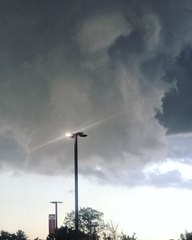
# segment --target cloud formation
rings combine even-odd
[[[175,79],[170,73],[174,65],[185,46],[191,43],[191,11],[192,5],[190,1],[167,1],[163,3],[156,1],[123,1],[77,1],[54,1],[54,7],[52,1],[33,1],[26,2],[16,1],[7,3],[1,1],[1,13],[3,21],[1,22],[2,36],[0,43],[0,143],[3,149],[0,159],[1,166],[28,171],[32,171],[41,174],[71,174],[73,153],[71,140],[61,140],[43,147],[43,145],[63,135],[65,131],[85,129],[89,137],[80,141],[81,174],[112,182],[134,185],[127,176],[132,173],[135,184],[142,182],[142,168],[151,161],[158,161],[166,157],[167,146],[166,129],[159,123],[156,114],[163,110],[162,100],[175,85]],[[163,123],[165,117],[160,114]],[[171,123],[165,126],[171,129]],[[100,124],[91,125],[101,120]],[[93,127],[86,128],[89,125]]]

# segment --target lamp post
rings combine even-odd
[[[74,138],[74,166],[75,182],[75,228],[77,234],[78,232],[79,225],[78,222],[78,137],[87,137],[87,134],[86,134],[82,132],[75,132],[77,133],[70,134],[66,134],[66,136],[73,138]]]
[[[58,226],[58,203],[63,203],[59,201],[53,201],[49,203],[55,204],[55,230],[57,230]]]

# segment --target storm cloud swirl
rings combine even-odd
[[[174,93],[176,99],[182,98],[184,93],[182,81],[190,82],[189,68],[185,61],[189,62],[191,57],[192,25],[192,2],[188,0],[174,0],[161,1],[147,0],[57,1],[17,0],[13,1],[0,1],[0,26],[1,31],[0,46],[0,165],[2,171],[13,170],[55,175],[60,174],[71,174],[73,167],[73,139],[63,139],[50,144],[45,144],[62,136],[67,131],[85,130],[89,137],[80,141],[80,173],[91,178],[96,178],[102,181],[126,184],[132,184],[133,178],[140,184],[143,180],[142,169],[147,163],[164,159],[167,154],[167,146],[166,133],[189,131],[189,127],[182,125],[184,120],[175,107],[175,100],[169,96]],[[169,120],[174,115],[175,123]],[[192,119],[188,113],[188,123]],[[186,113],[190,110],[186,107]]]

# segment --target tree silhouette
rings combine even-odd
[[[120,237],[121,240],[137,240],[136,234],[134,233],[133,232],[132,236],[127,235],[123,233],[122,233]]]
[[[8,233],[10,232],[4,231],[2,230],[0,233],[0,240],[16,240],[16,235],[14,234]]]
[[[135,233],[132,234],[132,236],[127,235],[123,233],[119,234],[117,233],[118,224],[116,225],[111,222],[106,224],[103,219],[104,215],[103,213],[89,207],[85,208],[80,208],[78,216],[79,216],[79,230],[84,233],[89,237],[89,240],[96,240],[100,239],[107,240],[138,240]],[[68,212],[64,220],[64,224],[66,225],[68,229],[75,229],[75,215],[74,211]],[[58,236],[56,240],[63,240],[64,238],[60,239]],[[50,239],[53,240],[55,239]]]
[[[92,208],[88,207],[86,208],[80,208],[79,213],[79,229],[83,232],[90,235],[98,233],[103,227],[104,225],[103,217],[103,213],[96,210]],[[70,211],[72,212],[68,213],[64,220],[64,223],[67,227],[72,228],[74,229],[75,225],[75,215],[74,211]]]
[[[59,228],[54,232],[56,233],[49,235],[48,234],[47,240],[76,240],[77,238],[77,233],[78,235],[78,240],[90,240],[89,236],[86,234],[80,231],[78,231],[78,233],[74,230],[70,228],[66,227],[68,226],[63,226]]]
[[[24,231],[20,230],[19,229],[16,233],[16,240],[27,240],[28,237],[27,236]]]
[[[0,240],[27,240],[27,237],[24,231],[20,230],[17,231],[15,235],[15,233],[10,233],[6,231],[2,231],[4,230],[0,231]]]
[[[189,232],[185,231],[184,235],[183,232],[180,236],[180,239],[183,240],[192,240],[192,232]]]
[[[118,234],[117,230],[118,228],[118,224],[114,224],[111,220],[108,224],[105,224],[104,235],[103,233],[105,239],[107,235],[108,236],[107,238],[111,237],[110,238],[110,239],[117,240],[118,238]]]

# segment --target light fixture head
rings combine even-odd
[[[76,136],[83,137],[87,137],[87,134],[86,134],[82,132],[70,133],[69,132],[65,134],[66,137],[75,138]]]
[[[87,137],[87,134],[86,134],[82,132],[78,132],[77,135],[81,137]]]

